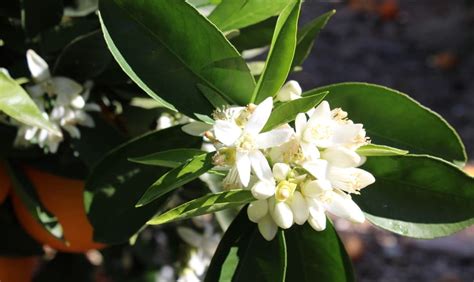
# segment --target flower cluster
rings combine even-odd
[[[219,110],[214,113],[214,124],[190,124],[183,129],[188,132],[199,128],[216,148],[214,164],[229,171],[223,181],[224,189],[250,189],[256,201],[249,204],[247,211],[249,219],[257,224],[260,232],[266,240],[273,240],[278,228],[288,229],[295,223],[301,225],[307,222],[316,230],[324,230],[326,226],[326,212],[360,223],[365,220],[364,214],[351,198],[350,194],[359,194],[361,189],[376,181],[370,173],[358,167],[366,160],[355,151],[369,142],[362,124],[354,124],[342,109],[331,109],[327,101],[321,102],[315,109],[297,115],[293,129],[288,123],[269,131],[262,131],[271,114],[274,100],[270,97],[258,105],[250,105],[246,107],[232,107]],[[278,93],[275,100],[283,102],[298,99],[301,95],[301,89],[296,81],[289,81]]]
[[[32,50],[27,50],[27,63],[33,79],[34,84],[26,87],[27,91],[42,113],[44,117],[50,121],[57,129],[61,128],[68,132],[71,137],[76,138],[80,138],[80,132],[77,125],[89,127],[94,127],[94,119],[85,111],[100,111],[100,107],[96,104],[91,103],[87,103],[93,83],[89,81],[82,85],[68,78],[60,76],[51,76],[48,64],[37,54]],[[15,142],[16,146],[26,146],[32,143],[36,143],[50,152],[55,153],[63,139],[63,135],[56,135],[51,133],[44,129],[27,125],[20,125]]]

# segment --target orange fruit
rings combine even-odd
[[[9,192],[11,185],[10,179],[5,167],[4,163],[0,161],[0,204],[2,204],[5,200]]]
[[[17,195],[13,194],[13,207],[20,223],[27,232],[37,241],[59,251],[80,253],[92,249],[98,249],[104,247],[104,244],[97,243],[93,241],[93,229],[89,221],[85,212],[83,198],[84,182],[79,180],[65,178],[35,169],[29,167],[25,167],[24,172],[35,187],[39,198],[45,208],[54,215],[62,226],[64,236],[69,244],[67,245],[62,241],[56,238],[43,228],[41,224],[33,217]]]
[[[0,257],[0,281],[5,282],[31,282],[33,274],[38,262],[38,257]]]

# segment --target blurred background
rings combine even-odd
[[[347,81],[360,81],[381,84],[398,90],[407,94],[440,114],[450,122],[460,134],[465,144],[470,160],[474,154],[474,1],[462,0],[447,1],[442,0],[366,0],[329,1],[306,0],[302,12],[302,22],[335,8],[337,12],[320,35],[310,56],[303,66],[303,70],[293,76],[306,89],[321,85]],[[474,229],[469,229],[450,237],[428,241],[403,238],[375,228],[370,225],[354,226],[342,221],[337,221],[336,225],[354,262],[355,270],[360,281],[474,281]],[[423,134],[424,128],[419,128],[419,134]]]

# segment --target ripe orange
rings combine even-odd
[[[84,252],[91,249],[98,249],[104,247],[104,245],[93,241],[93,229],[87,218],[84,208],[83,195],[84,185],[83,181],[65,178],[35,169],[29,167],[25,167],[24,171],[31,182],[35,187],[40,200],[46,209],[56,216],[63,229],[64,236],[69,245],[54,237],[48,232],[33,218],[28,210],[17,196],[13,193],[13,204],[15,211],[20,223],[27,232],[37,241],[60,251],[69,252]]]
[[[33,274],[38,262],[38,257],[0,257],[0,281],[5,282],[31,282]]]
[[[7,175],[6,169],[4,163],[0,161],[0,204],[2,204],[5,200],[9,192],[11,184],[10,181],[8,174]]]

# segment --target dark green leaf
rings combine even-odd
[[[223,236],[209,267],[206,277],[204,281],[208,282],[223,281],[245,282],[252,281],[266,281],[270,282],[285,281],[286,264],[287,260],[286,255],[286,250],[285,237],[282,231],[278,232],[276,238],[269,242],[265,240],[259,232],[256,224],[249,221],[245,207],[244,207]]]
[[[196,156],[187,162],[161,176],[158,180],[149,187],[137,203],[136,207],[144,206],[175,189],[197,178],[204,173],[210,170],[214,166],[212,158],[215,153],[209,153],[207,154],[203,154]]]
[[[202,84],[198,84],[197,86],[200,91],[204,96],[211,104],[214,108],[220,108],[226,105],[229,105],[230,103],[216,91]],[[195,113],[195,115],[199,115],[203,116],[201,114]]]
[[[293,121],[299,113],[304,113],[308,111],[318,105],[324,98],[329,92],[323,92],[291,101],[281,103],[281,104],[274,109],[263,130],[263,131],[267,131],[272,129],[280,125]]]
[[[466,156],[464,147],[457,133],[442,117],[400,92],[381,86],[363,83],[342,83],[323,87],[307,92],[302,95],[308,95],[325,91],[331,92],[326,98],[329,102],[332,108],[340,107],[348,113],[350,119],[357,123],[363,123],[368,135],[374,143],[384,145],[392,146],[396,148],[407,150],[415,154],[426,154],[442,158],[451,161],[466,162]]]
[[[21,21],[22,25],[28,36],[33,37],[39,33],[56,25],[60,23],[63,13],[63,0],[44,0],[40,1],[34,0],[21,0],[21,6],[22,10],[21,15]]]
[[[252,100],[258,103],[262,101],[267,97],[274,96],[281,87],[287,78],[292,63],[296,45],[297,26],[300,12],[301,4],[301,0],[292,0],[281,13],[278,18],[273,36],[271,45],[263,73],[260,77],[254,92]]]
[[[106,45],[101,31],[99,30],[87,34],[79,36],[66,46],[56,61],[53,72],[58,75],[65,75],[80,80],[84,80],[93,78],[105,71],[107,67],[112,61],[112,57]]]
[[[31,98],[17,82],[6,74],[0,71],[0,110],[11,117],[25,124],[42,128],[59,135],[61,133],[47,120],[43,117],[41,112]]]
[[[212,193],[183,204],[164,213],[156,216],[149,221],[148,224],[153,225],[157,225],[179,220],[185,219],[226,209],[238,207],[255,200],[250,191],[241,189],[235,190],[226,191],[214,194]]]
[[[301,29],[298,33],[297,45],[293,61],[293,67],[301,66],[308,56],[314,44],[315,39],[317,38],[321,30],[324,28],[328,21],[337,11],[333,10],[326,13],[313,20],[301,28]]]
[[[287,6],[290,1],[288,0],[223,0],[221,4],[212,12],[209,18],[215,25],[223,31],[229,31],[229,30],[242,28],[262,21],[278,14]]]
[[[358,148],[356,152],[360,155],[363,156],[390,156],[405,155],[409,153],[408,151],[395,148],[383,145],[372,144],[368,144]]]
[[[273,32],[277,21],[277,17],[273,17],[266,20],[251,26],[245,27],[247,28],[240,29],[239,35],[234,38],[230,39],[231,43],[240,51],[252,49],[259,48],[270,45],[272,38]]]
[[[150,185],[155,181],[157,177],[165,173],[166,169],[160,167],[141,165],[128,161],[128,159],[153,153],[157,150],[168,150],[179,147],[199,147],[203,139],[189,136],[182,132],[180,126],[150,133],[134,139],[113,150],[95,166],[86,182],[84,200],[87,213],[94,230],[94,240],[110,244],[126,242],[134,234],[161,208],[165,201],[165,197],[145,207],[136,208],[135,204]]]
[[[18,167],[11,164],[7,164],[7,170],[12,181],[13,188],[16,194],[29,211],[32,217],[36,219],[39,224],[48,232],[56,238],[66,242],[67,238],[64,238],[63,229],[57,218],[43,206],[36,192],[34,185],[29,180],[25,173]]]
[[[204,151],[197,149],[174,149],[172,150],[164,151],[155,153],[145,156],[135,158],[131,158],[130,161],[143,164],[150,165],[160,166],[164,167],[175,168],[179,166],[193,158],[198,155],[201,155],[205,153]]]
[[[165,0],[159,1],[152,1],[100,0],[100,7],[103,31],[109,48],[117,61],[126,73],[144,90],[151,96],[171,108],[175,107],[181,112],[191,116],[195,113],[208,114],[212,112],[213,107],[197,88],[198,83],[204,85],[214,90],[234,104],[245,105],[249,103],[255,86],[254,80],[245,62],[220,31],[188,4],[184,1]]]
[[[297,281],[301,282],[318,281],[326,282],[335,281],[355,281],[355,279],[350,259],[345,250],[344,246],[338,236],[333,226],[332,226],[328,220],[326,229],[322,231],[316,231],[307,223],[302,226],[293,225],[289,230],[284,231],[286,240],[288,257],[286,281]]]
[[[449,235],[471,225],[474,221],[474,179],[466,174],[454,165],[441,159],[428,156],[411,155],[392,157],[372,157],[368,159],[363,168],[375,176],[376,182],[362,191],[360,196],[354,196],[355,201],[376,225],[402,235],[420,238],[432,238]]]

